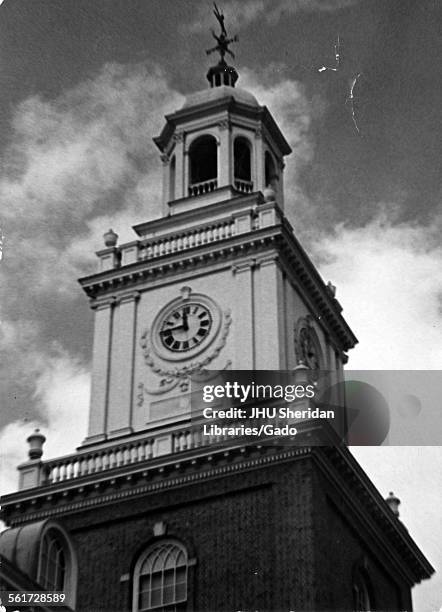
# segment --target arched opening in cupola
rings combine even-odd
[[[240,136],[235,139],[234,144],[234,183],[235,189],[242,192],[249,193],[253,191],[253,184],[251,178],[251,147],[249,141],[245,138]]]
[[[198,195],[212,191],[217,188],[217,141],[213,136],[205,135],[196,139],[191,145],[189,151],[190,180],[189,185],[189,195]]]
[[[169,170],[169,201],[173,201],[175,198],[176,166],[176,159],[175,154],[170,161]]]
[[[269,151],[266,151],[265,156],[265,187],[271,187],[276,190],[278,182],[278,175],[275,163],[273,158]]]

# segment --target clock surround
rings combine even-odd
[[[180,296],[169,302],[157,313],[150,330],[150,343],[153,353],[162,360],[169,362],[190,360],[209,348],[219,335],[222,319],[222,313],[215,301],[205,294],[197,293],[192,293],[190,287],[183,287]]]

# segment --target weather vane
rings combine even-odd
[[[360,130],[357,121],[356,115],[354,90],[357,83],[362,74],[360,71],[356,73],[349,74],[346,78],[347,95],[346,102],[350,106],[350,110],[353,123],[358,133],[360,133]],[[343,72],[342,63],[342,50],[340,37],[338,36],[334,46],[335,58],[335,66],[322,66],[317,70],[321,73],[326,71],[339,72]]]
[[[225,62],[224,57],[227,52],[232,58],[236,58],[235,57],[234,53],[229,49],[229,45],[233,42],[237,42],[239,40],[237,35],[231,38],[228,37],[227,32],[225,28],[224,21],[224,16],[219,10],[216,4],[214,2],[214,14],[221,28],[221,32],[218,37],[212,28],[211,31],[213,36],[216,40],[218,44],[214,47],[210,49],[206,50],[207,56],[216,51],[219,52],[221,58],[221,62]]]

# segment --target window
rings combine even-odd
[[[234,178],[243,181],[251,181],[251,161],[250,146],[248,142],[245,138],[239,137],[234,140]]]
[[[169,201],[173,201],[175,198],[175,187],[176,165],[176,161],[175,154],[170,161],[169,172],[169,183],[170,187],[169,196]]]
[[[278,175],[276,171],[275,163],[271,154],[266,150],[265,157],[265,183],[266,187],[276,188],[277,183],[278,179]]]
[[[66,562],[65,552],[63,547],[57,536],[56,532],[48,531],[43,537],[41,546],[40,567],[38,581],[46,590],[63,591],[65,586]]]
[[[77,571],[77,565],[74,550],[67,534],[61,526],[52,522],[48,522],[42,531],[38,556],[37,581],[44,589],[51,591],[61,591],[65,592],[67,597],[66,604],[73,608],[75,607]]]
[[[359,571],[357,571],[354,579],[353,588],[354,608],[355,612],[369,612],[374,610],[372,598],[370,596],[370,592],[368,578],[367,579],[360,569]]]
[[[197,139],[191,144],[189,152],[190,160],[190,184],[193,185],[209,181],[216,181],[217,175],[217,143],[215,137],[206,135]]]
[[[135,568],[134,577],[134,603],[133,608],[134,612],[143,612],[153,610],[157,612],[178,612],[186,609],[187,593],[188,558],[186,549],[179,543],[174,541],[162,541],[151,546],[140,558]]]

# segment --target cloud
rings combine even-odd
[[[99,73],[53,99],[37,95],[25,100],[14,110],[11,140],[3,153],[0,192],[2,208],[0,223],[4,236],[1,269],[3,278],[0,288],[0,345],[2,401],[1,430],[3,474],[25,458],[26,437],[38,424],[47,436],[47,453],[64,454],[72,451],[84,435],[79,429],[87,410],[86,388],[91,342],[91,318],[88,313],[87,301],[77,283],[77,278],[95,270],[95,250],[103,246],[102,233],[112,226],[123,239],[134,239],[130,229],[134,223],[158,216],[161,210],[161,167],[152,137],[163,126],[163,114],[182,105],[182,96],[170,87],[162,70],[156,66],[144,64],[124,65],[106,64]],[[79,398],[73,406],[72,397]]]
[[[338,286],[337,296],[344,308],[344,315],[361,342],[350,354],[349,366],[353,369],[439,369],[442,362],[441,318],[442,279],[440,273],[442,265],[442,247],[440,243],[440,219],[434,219],[431,225],[420,225],[413,223],[399,223],[381,211],[370,223],[362,227],[347,227],[343,224],[336,226],[333,233],[321,237],[310,245],[324,279],[329,279]]]
[[[253,92],[260,104],[267,106],[292,149],[292,153],[286,158],[286,166],[284,173],[285,212],[291,221],[311,219],[312,207],[301,186],[299,178],[301,173],[312,161],[314,152],[314,141],[312,137],[311,127],[313,122],[322,115],[326,102],[318,97],[313,101],[307,97],[304,85],[298,81],[286,77],[286,67],[281,64],[272,64],[263,69],[259,74],[246,67],[241,70],[240,86]]]
[[[17,490],[18,477],[15,467],[27,460],[27,449],[26,438],[38,427],[47,438],[44,449],[44,459],[60,456],[72,451],[85,438],[89,403],[89,374],[82,364],[72,359],[62,350],[58,355],[48,359],[35,379],[34,401],[40,405],[40,417],[34,414],[30,419],[10,422],[0,431],[1,465],[1,480],[0,487],[2,495]]]
[[[361,0],[279,0],[275,1],[265,0],[248,0],[241,2],[233,0],[223,3],[222,12],[228,17],[232,27],[240,29],[246,27],[252,23],[259,19],[265,21],[267,25],[276,25],[280,19],[292,14],[303,11],[306,12],[313,12],[320,11],[331,12],[346,8],[358,3]],[[207,5],[200,8],[195,19],[192,23],[185,26],[185,28],[191,31],[201,31],[206,29],[208,10]]]
[[[402,500],[399,508],[401,520],[425,555],[437,571],[430,580],[425,580],[412,591],[413,601],[413,609],[423,612],[434,612],[441,607],[442,575],[439,570],[442,553],[440,538],[435,537],[435,530],[440,523],[440,482],[442,478],[442,447],[352,447],[352,452],[369,474],[381,494],[385,499],[391,490]]]

